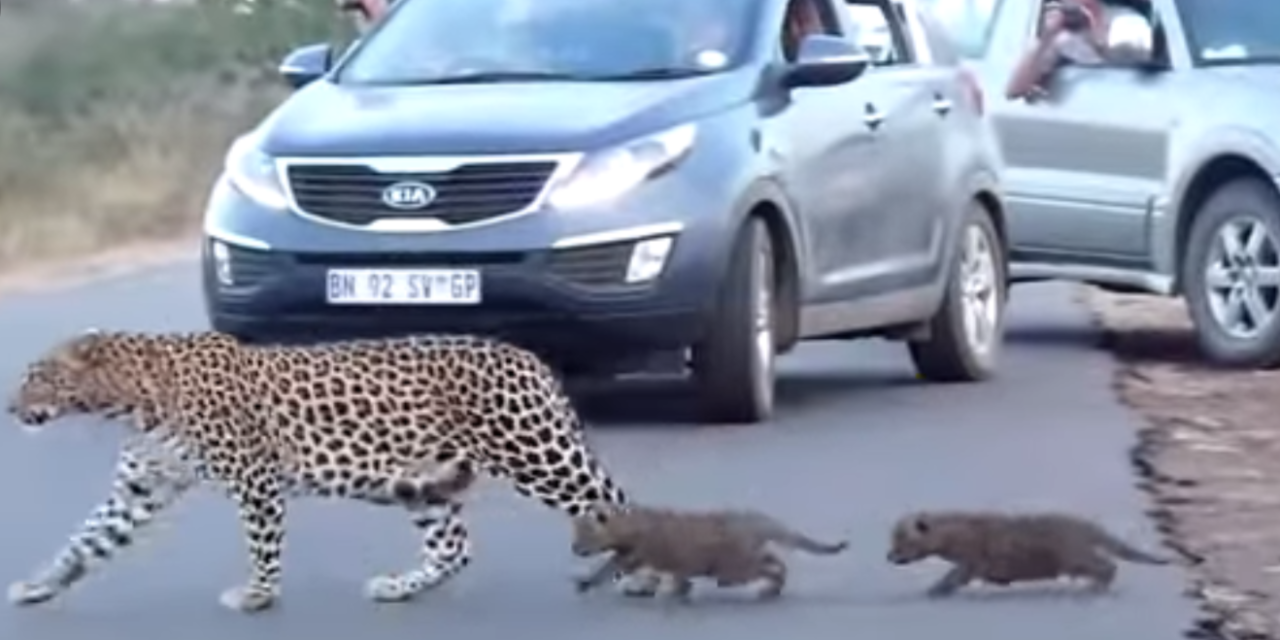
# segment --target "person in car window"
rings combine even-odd
[[[379,20],[387,11],[394,0],[338,0],[338,6],[341,11],[350,14],[358,32],[362,33]]]
[[[1006,89],[1008,99],[1025,99],[1032,100],[1048,95],[1047,84],[1058,69],[1067,65],[1097,65],[1105,62],[1105,39],[1106,29],[1104,12],[1098,0],[1049,0],[1044,4],[1040,33],[1036,43],[1017,65]]]
[[[788,62],[797,60],[800,44],[809,35],[820,34],[824,31],[822,19],[813,3],[806,0],[792,0],[787,7],[782,45],[785,58]]]

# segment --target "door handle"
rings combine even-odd
[[[953,105],[952,101],[940,95],[935,95],[932,105],[934,112],[941,116],[947,115],[952,109]]]
[[[867,103],[864,110],[864,122],[868,128],[874,131],[879,128],[884,121],[885,117],[884,113],[877,110],[873,104]]]

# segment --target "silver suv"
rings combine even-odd
[[[1097,66],[1065,65],[1054,72],[1047,97],[1033,101],[1001,99],[1018,61],[1035,44],[1042,8],[1040,0],[923,0],[952,36],[981,78],[1007,166],[1006,183],[1013,282],[1055,279],[1083,281],[1113,290],[1184,296],[1204,353],[1225,365],[1270,367],[1280,364],[1280,201],[1280,2],[1257,0],[1112,0],[1103,2],[1101,26],[1108,63]]]

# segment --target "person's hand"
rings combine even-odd
[[[1048,99],[1050,95],[1049,91],[1041,85],[1033,85],[1023,97],[1024,101],[1030,104],[1033,104]]]
[[[1040,38],[1042,42],[1049,41],[1063,31],[1064,27],[1064,14],[1062,10],[1055,6],[1045,10],[1042,17]]]

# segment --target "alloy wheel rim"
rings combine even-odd
[[[773,313],[772,268],[766,251],[761,250],[755,262],[756,302],[754,312],[754,331],[757,372],[758,393],[764,407],[771,406],[773,390],[772,380],[775,357],[774,338],[772,317]]]
[[[1254,338],[1273,323],[1280,309],[1280,253],[1276,239],[1263,221],[1253,216],[1242,216],[1228,221],[1219,228],[1210,246],[1204,272],[1204,285],[1210,313],[1218,327],[1230,337],[1245,340]]]
[[[970,225],[967,229],[962,247],[960,271],[961,275],[961,309],[966,340],[972,352],[980,356],[987,356],[993,351],[998,340],[1002,299],[994,249],[988,234],[979,225]]]

